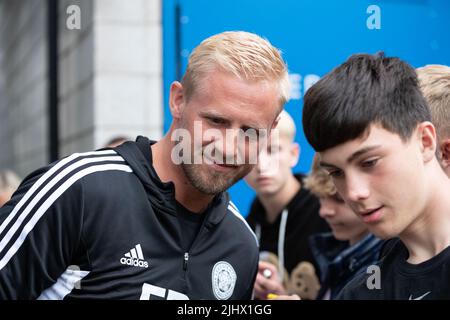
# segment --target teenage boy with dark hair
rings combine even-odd
[[[366,224],[372,233],[384,239],[397,237],[401,240],[394,240],[378,265],[380,269],[374,268],[372,273],[365,273],[354,279],[344,288],[339,297],[345,299],[439,299],[450,298],[450,200],[450,181],[440,166],[435,154],[436,148],[436,130],[431,121],[430,112],[419,88],[416,73],[411,66],[397,58],[388,58],[381,54],[375,55],[360,54],[352,56],[344,63],[329,73],[308,90],[304,100],[303,127],[308,141],[321,156],[321,165],[330,174],[339,193],[345,201]]]

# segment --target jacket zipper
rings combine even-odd
[[[191,246],[189,249],[189,251],[193,252],[192,251],[199,239],[202,234],[203,230],[205,227],[205,219],[202,223],[202,224],[198,233]],[[185,252],[184,254],[183,263],[183,270],[186,271],[187,271],[188,262],[189,258],[189,252]],[[206,217],[205,218],[206,220]],[[185,274],[186,276],[186,273]]]
[[[185,252],[184,255],[183,270],[186,271],[187,269],[188,262],[189,258],[189,253],[187,252]]]

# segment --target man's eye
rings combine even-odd
[[[211,124],[214,125],[221,125],[225,123],[225,120],[221,118],[213,117],[206,117],[207,121]]]
[[[208,119],[211,120],[209,121],[215,124],[219,124],[223,123],[223,120],[218,118],[212,118]]]
[[[362,162],[361,166],[365,168],[371,168],[375,166],[377,164],[378,160],[379,159],[373,159],[369,160]]]

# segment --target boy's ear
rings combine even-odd
[[[417,129],[420,141],[419,141],[424,162],[428,162],[432,160],[435,156],[436,148],[436,131],[434,126],[430,121],[426,121],[419,124]]]
[[[177,81],[174,81],[171,85],[170,89],[169,102],[169,106],[171,114],[174,119],[180,119],[184,106],[184,96],[183,87],[181,83]]]
[[[291,145],[291,151],[290,149],[291,159],[290,164],[291,168],[295,167],[297,164],[299,160],[300,155],[300,151],[301,149],[299,144],[294,142]]]
[[[446,170],[450,168],[450,138],[446,138],[439,143],[439,148],[438,152],[440,155],[439,159],[444,170]]]

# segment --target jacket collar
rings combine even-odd
[[[334,279],[337,279],[353,273],[377,258],[379,249],[381,246],[382,241],[371,234],[368,235],[363,239],[357,243],[351,246],[346,242],[335,239],[332,233],[322,233],[311,236],[310,241],[311,249],[320,269],[323,280],[327,277]]]
[[[144,186],[147,192],[149,200],[158,211],[167,213],[172,215],[176,215],[175,194],[175,185],[171,182],[163,182],[157,174],[153,166],[153,161],[151,145],[157,142],[142,136],[138,136],[135,142],[127,142],[114,149],[126,160],[126,162],[132,167],[133,171]],[[204,213],[206,215],[205,220],[207,227],[220,223],[227,213],[227,209],[229,204],[229,197],[227,192],[223,192],[215,196]]]

